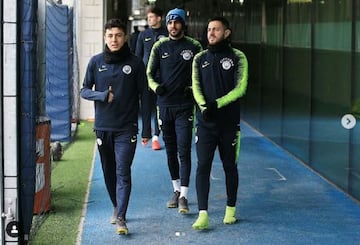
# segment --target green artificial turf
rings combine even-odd
[[[30,244],[46,244],[67,245],[76,244],[76,241],[84,203],[89,182],[89,177],[92,165],[95,143],[95,136],[92,128],[93,122],[82,121],[79,125],[73,141],[65,147],[64,153],[60,161],[51,163],[51,209],[48,213],[40,215],[35,215],[33,219],[33,224],[32,233],[30,237]]]

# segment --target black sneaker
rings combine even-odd
[[[180,193],[181,192],[175,191],[172,197],[167,203],[167,207],[170,208],[176,208],[178,207],[179,195],[180,197]]]
[[[179,198],[178,203],[179,213],[186,214],[189,212],[188,204],[188,200],[184,197],[180,197],[182,198]]]
[[[116,230],[117,234],[122,235],[127,235],[128,233],[128,228],[127,228],[125,219],[121,218],[117,218],[116,223]]]

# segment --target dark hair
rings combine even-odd
[[[227,29],[231,30],[229,22],[225,17],[221,16],[216,16],[218,17],[214,17],[208,20],[208,24],[209,23],[213,21],[219,21],[224,25],[225,29]]]
[[[158,16],[162,17],[163,13],[162,9],[161,9],[157,7],[152,7],[146,12],[149,13],[153,13]]]
[[[228,42],[231,42],[232,36],[232,30],[231,30],[229,22],[225,17],[221,16],[216,16],[218,17],[214,17],[208,20],[208,24],[213,21],[218,21],[222,23],[222,24],[225,28],[225,30],[230,30],[230,35],[226,38]]]
[[[108,20],[106,24],[104,26],[104,30],[110,29],[113,28],[118,28],[124,32],[125,33],[127,33],[127,27],[125,23],[119,19],[112,19]]]

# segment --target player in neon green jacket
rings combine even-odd
[[[199,217],[193,225],[193,229],[200,230],[207,229],[209,225],[208,212],[209,180],[215,149],[218,147],[223,166],[225,172],[227,199],[224,221],[225,224],[231,224],[236,222],[236,207],[238,183],[238,172],[237,165],[240,146],[240,99],[245,93],[247,87],[248,71],[248,64],[245,54],[239,50],[231,47],[230,42],[231,31],[228,21],[222,17],[217,17],[210,20],[208,23],[207,35],[209,43],[208,49],[205,50],[196,55],[193,62],[192,77],[192,85],[194,97],[197,104],[196,149],[198,160],[198,165],[196,175],[196,185],[199,213]]]

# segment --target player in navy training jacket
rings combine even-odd
[[[128,229],[126,223],[126,214],[128,206],[131,189],[131,167],[135,152],[137,140],[138,124],[139,100],[142,101],[143,94],[148,88],[146,81],[145,70],[145,66],[141,59],[131,53],[127,42],[126,25],[117,19],[111,19],[105,25],[105,48],[103,52],[92,57],[89,62],[81,91],[81,97],[85,99],[94,101],[95,109],[95,117],[94,128],[104,176],[106,187],[115,210],[110,222],[116,225],[116,230],[118,234],[128,234]]]
[[[159,117],[159,125],[162,131],[167,155],[168,165],[171,177],[174,192],[172,197],[167,203],[167,208],[178,208],[180,213],[189,213],[187,196],[189,184],[191,168],[191,146],[194,111],[194,102],[191,90],[191,69],[192,61],[195,55],[202,50],[201,44],[196,40],[184,35],[185,21],[185,11],[181,9],[176,8],[169,11],[166,17],[166,21],[169,37],[161,39],[154,44],[150,56],[147,68],[147,74],[149,86],[157,95],[157,102]]]
[[[168,32],[166,27],[162,25],[162,10],[157,7],[151,7],[147,13],[148,28],[139,34],[137,41],[136,50],[135,54],[143,59],[144,64],[147,66],[151,50],[155,42],[163,38],[168,36]],[[152,114],[155,110],[156,106],[156,95],[150,88],[147,94],[146,101],[141,109],[142,111],[143,128],[142,143],[145,147],[151,137],[152,139],[152,150],[160,150],[161,146],[158,138],[160,134],[160,129],[158,123],[158,119],[156,113],[155,113],[154,118],[154,131],[152,136],[151,128]]]

